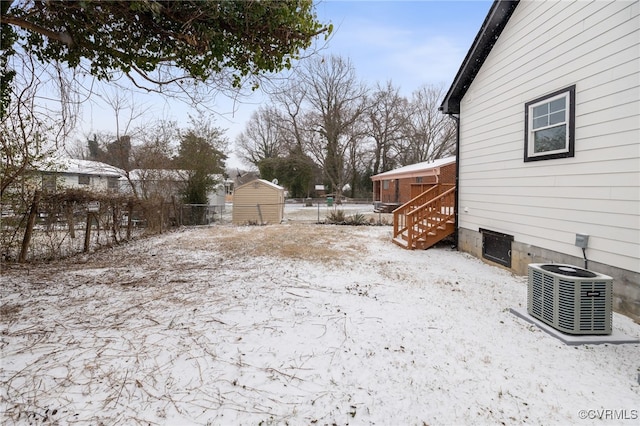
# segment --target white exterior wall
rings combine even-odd
[[[590,260],[635,272],[640,270],[640,2],[636,0],[608,2],[521,1],[461,102],[460,143],[459,227],[475,231],[484,228],[512,235],[516,241],[582,258],[582,250],[574,246],[576,233],[590,234],[587,254]],[[575,156],[571,158],[524,162],[524,103],[576,84]]]
[[[108,189],[109,179],[114,179],[117,183],[119,180],[119,176],[91,175],[89,175],[90,185],[79,184],[79,174],[64,174],[57,176],[57,183],[60,187],[67,188],[72,188],[83,189],[91,191],[107,191]]]
[[[105,191],[109,190],[109,181],[113,182],[113,186],[112,190],[119,191],[119,179],[124,175],[124,171],[110,165],[104,163],[93,161],[68,158],[53,158],[49,163],[37,168],[40,173],[38,178],[42,187],[48,186],[53,184],[52,179],[55,179],[55,184],[57,188],[76,188],[91,191]],[[88,184],[80,184],[79,180],[79,176],[90,178]]]

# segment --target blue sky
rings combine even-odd
[[[390,1],[319,0],[315,6],[319,21],[334,24],[334,33],[323,48],[322,55],[335,54],[350,58],[359,78],[372,86],[377,82],[384,84],[389,80],[401,88],[402,94],[408,96],[422,84],[443,84],[448,88],[487,14],[492,2],[479,0],[463,1],[452,0]],[[240,104],[235,104],[220,97],[216,98],[216,109],[221,115],[214,120],[216,125],[227,130],[226,135],[232,143],[243,129],[247,121],[263,100],[257,92],[252,98]],[[153,112],[158,118],[175,119],[183,128],[188,125],[186,108],[174,102],[139,98],[135,101],[156,106]],[[95,108],[84,113],[83,134],[89,134],[95,131],[108,131],[113,128],[114,119],[109,111]],[[239,166],[232,155],[228,163],[232,166]]]
[[[492,3],[487,1],[349,1],[325,0],[317,4],[317,13],[321,21],[330,21],[336,27],[325,51],[350,57],[360,78],[372,84],[390,80],[406,94],[424,84],[450,84],[479,29]]]

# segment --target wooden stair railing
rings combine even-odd
[[[438,184],[416,197],[394,211],[394,227],[393,242],[408,249],[425,249],[430,247],[455,232],[455,186]]]

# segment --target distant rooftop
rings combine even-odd
[[[64,157],[60,157],[47,161],[45,165],[37,167],[39,171],[72,174],[77,174],[96,175],[118,177],[123,176],[125,172],[118,168],[105,163],[95,161],[76,159]]]
[[[382,180],[394,178],[407,177],[422,176],[443,166],[455,163],[456,159],[455,155],[430,162],[423,162],[410,165],[378,174],[371,177],[372,180]]]

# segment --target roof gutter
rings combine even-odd
[[[456,130],[456,162],[455,175],[454,206],[454,230],[455,228],[454,237],[454,247],[457,251],[458,246],[459,234],[459,169],[460,171],[459,162],[459,156],[460,148],[459,150],[460,132],[460,121],[458,116],[451,114],[448,116],[455,120]]]

